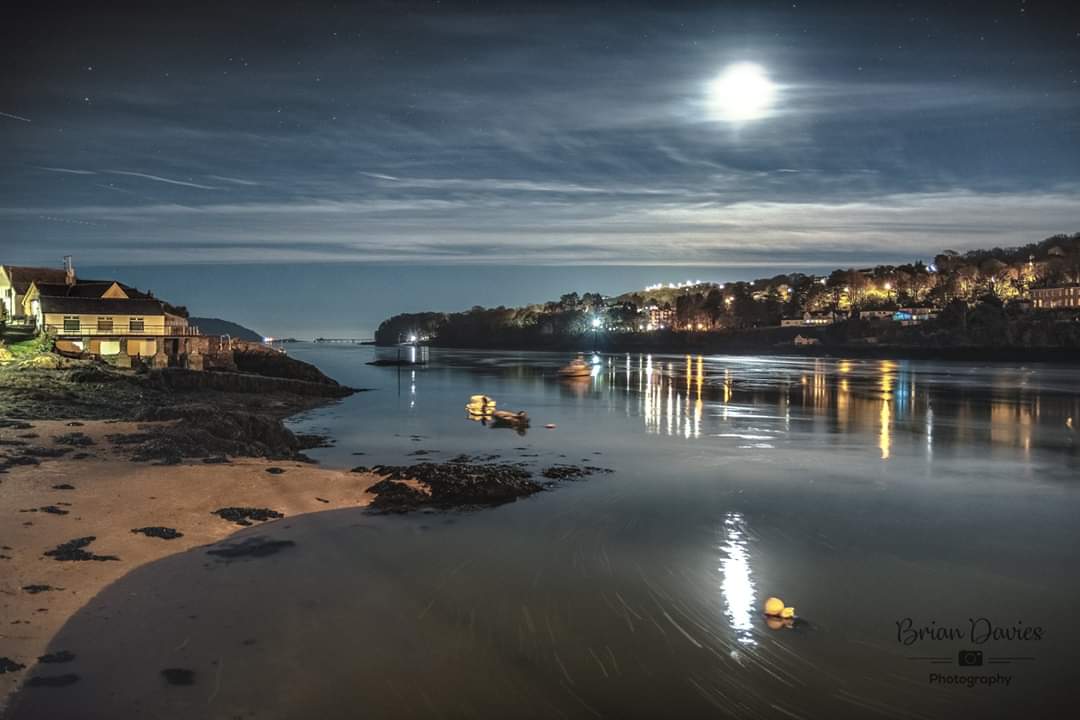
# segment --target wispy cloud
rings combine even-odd
[[[960,188],[944,192],[885,194],[849,201],[719,201],[705,194],[695,198],[604,195],[558,197],[540,202],[512,191],[501,194],[447,198],[366,197],[344,201],[318,200],[197,205],[159,204],[129,207],[73,206],[62,210],[2,208],[3,223],[33,235],[32,223],[45,215],[97,225],[78,240],[113,264],[168,259],[187,262],[194,253],[206,261],[270,262],[337,259],[382,262],[407,260],[432,264],[475,263],[669,265],[802,267],[925,258],[943,249],[1017,245],[1077,228],[1080,187],[1064,187],[1041,193],[982,193]]]
[[[215,190],[220,188],[213,186],[205,185],[192,182],[173,179],[151,174],[131,171],[113,170],[106,170],[103,172],[119,175],[136,177],[173,185],[183,186],[207,190]]]
[[[80,175],[96,175],[97,173],[91,170],[75,169],[57,167],[37,166],[38,169],[57,173],[62,173]]]
[[[255,181],[218,175],[207,175],[211,179],[243,186],[257,186],[261,184]]]
[[[21,116],[4,112],[0,112],[0,116],[9,118],[27,123],[31,123],[32,121],[31,119]]]

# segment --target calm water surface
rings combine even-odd
[[[294,430],[332,433],[337,446],[314,453],[323,464],[346,467],[492,453],[538,470],[558,462],[604,466],[615,471],[488,511],[377,517],[346,508],[242,532],[294,539],[298,546],[273,557],[223,565],[193,551],[138,570],[94,600],[57,638],[56,648],[97,643],[102,660],[75,687],[35,695],[22,709],[78,717],[131,715],[186,717],[607,717],[885,718],[1016,717],[1065,708],[1076,701],[1078,571],[1080,370],[1061,367],[706,356],[598,356],[593,378],[569,383],[552,377],[565,355],[429,351],[429,365],[413,369],[368,367],[374,348],[294,345],[289,351],[348,384],[374,389],[293,420]],[[494,396],[500,408],[527,410],[534,423],[524,435],[471,422],[463,410],[470,393]],[[801,617],[792,627],[770,627],[759,611],[769,595],[780,595]],[[957,628],[966,636],[901,643],[897,625],[908,618],[913,627]],[[156,673],[163,667],[193,667],[200,682],[189,688],[164,687]],[[971,619],[1014,635],[1038,627],[1041,639],[969,638]],[[958,652],[981,650],[982,667],[960,667]],[[996,685],[931,683],[933,674]]]

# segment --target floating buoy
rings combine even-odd
[[[785,604],[780,598],[774,597],[769,597],[766,601],[764,607],[764,612],[767,616],[780,617],[785,609]]]
[[[795,616],[795,608],[791,607],[784,607],[780,613],[780,617],[784,619],[793,619]]]
[[[555,429],[556,425],[553,423],[549,423],[544,426],[547,429]]]

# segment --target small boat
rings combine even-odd
[[[592,376],[592,367],[585,361],[583,357],[579,356],[558,370],[558,376],[566,378],[579,378]]]
[[[495,411],[491,416],[491,428],[511,428],[520,435],[525,435],[529,426],[529,417],[525,411],[513,412],[503,410]]]
[[[485,395],[472,395],[465,409],[472,415],[489,415],[495,412],[496,402],[491,398]]]
[[[502,410],[492,412],[492,419],[497,422],[514,425],[529,424],[529,418],[525,411],[514,412]]]

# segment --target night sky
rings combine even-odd
[[[538,301],[572,290],[619,291],[654,280],[721,279],[928,258],[940,250],[1022,244],[1080,228],[1080,13],[1068,14],[1068,3],[819,3],[793,1],[734,4],[403,2],[320,4],[237,3],[99,4],[11,10],[0,31],[0,262],[54,264],[70,253],[78,265],[125,276],[201,313],[237,317],[276,334],[368,330],[388,311]],[[733,87],[716,80],[733,67],[751,70],[759,85]],[[310,299],[304,311],[270,298],[284,291]]]

